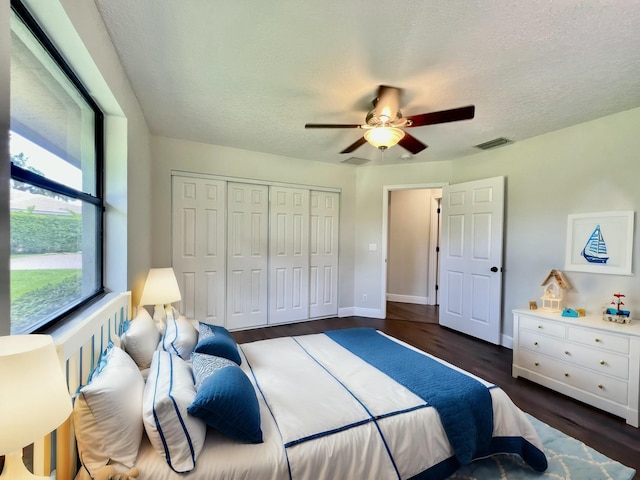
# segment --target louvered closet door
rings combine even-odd
[[[213,324],[224,325],[225,301],[225,244],[226,182],[217,180],[174,176],[172,180],[172,263],[181,291],[182,299],[179,310],[188,318]]]
[[[268,224],[269,206],[268,202],[269,188],[264,185],[242,184],[229,182],[227,186],[227,219],[227,327],[231,329],[239,329],[267,324],[268,315],[268,297],[267,293],[268,271]]]
[[[269,281],[269,324],[305,320],[309,317],[309,190],[272,186],[270,190]]]
[[[338,237],[339,215],[339,193],[311,191],[310,198],[310,294],[309,302],[310,306],[310,318],[336,316],[338,312]]]

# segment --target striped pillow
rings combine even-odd
[[[176,473],[186,473],[195,468],[196,460],[204,444],[206,432],[206,424],[201,420],[187,414],[187,408],[195,398],[196,392],[190,365],[179,357],[163,350],[159,350],[154,353],[150,370],[143,397],[143,420],[146,433],[153,447]]]
[[[179,314],[176,309],[169,306],[166,310],[167,315],[166,322],[166,327],[160,343],[160,348],[185,360],[189,360],[192,352],[198,341],[198,332],[194,326],[184,316]]]

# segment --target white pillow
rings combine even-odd
[[[192,352],[196,345],[198,340],[198,332],[194,326],[183,315],[179,315],[174,308],[171,307],[166,309],[167,314],[166,323],[166,328],[160,344],[162,349],[172,354],[177,355],[184,360],[189,360]]]
[[[153,447],[176,473],[186,473],[193,469],[204,444],[206,432],[206,425],[203,420],[187,414],[187,408],[194,400],[196,392],[190,365],[177,356],[165,351],[160,350],[155,352],[143,396],[143,422],[148,437]]]
[[[135,316],[131,321],[128,328],[121,336],[122,347],[132,358],[141,370],[150,367],[153,354],[157,348],[160,338],[160,334],[152,317],[144,307],[140,306]]]
[[[74,403],[73,418],[80,460],[92,477],[102,467],[108,463],[120,464],[130,469],[134,466],[143,432],[142,411],[142,401],[144,382],[136,363],[120,348],[110,345],[104,355],[97,369],[91,376],[90,382],[80,389]]]

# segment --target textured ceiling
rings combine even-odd
[[[407,0],[403,1],[345,0],[240,0],[236,1],[206,0],[95,0],[153,134],[293,157],[337,163],[353,155],[372,160],[366,164],[436,161],[477,153],[474,145],[502,136],[517,141],[635,107],[640,107],[640,2],[633,0],[526,0]],[[383,154],[367,143],[349,156],[338,153],[360,137],[362,130],[304,130],[304,123],[362,123],[380,84],[402,87],[401,110],[405,116],[475,104],[475,119],[410,129],[410,133],[430,147],[409,160],[399,159],[406,151],[397,145]]]

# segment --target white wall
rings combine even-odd
[[[382,252],[367,252],[366,244],[382,242],[382,200],[384,185],[432,182],[442,181],[453,183],[502,175],[506,176],[503,336],[512,337],[511,309],[527,308],[529,300],[537,299],[541,293],[540,284],[552,268],[564,269],[567,214],[616,210],[637,210],[640,203],[640,190],[637,179],[640,175],[640,163],[637,159],[640,143],[637,128],[640,123],[640,109],[634,109],[500,148],[452,161],[401,166],[368,167],[357,171],[357,202],[355,295],[356,307],[379,309],[382,301],[381,290]],[[640,318],[640,284],[635,276],[624,276],[565,272],[573,287],[568,296],[568,305],[578,308],[585,308],[591,313],[598,313],[602,305],[610,300],[611,294],[619,291],[627,295],[627,305]],[[633,272],[637,274],[640,242],[636,217],[634,244]],[[362,293],[368,293],[368,305],[362,304]]]
[[[426,304],[429,293],[428,275],[430,244],[431,210],[432,189],[412,189],[410,190],[398,190],[390,192],[389,201],[387,276],[387,300],[422,304]]]
[[[10,92],[9,88],[10,70],[10,37],[9,20],[10,4],[9,0],[0,0],[0,225],[4,226],[0,230],[0,335],[8,335],[10,331],[10,278],[9,274],[10,250],[9,228],[5,227],[9,225],[9,185],[10,171],[9,148],[8,144],[10,119]]]
[[[171,266],[171,170],[209,174],[245,179],[280,182],[299,185],[341,188],[340,228],[339,249],[340,254],[339,275],[339,308],[349,308],[353,306],[354,279],[353,246],[355,218],[355,178],[357,167],[309,161],[225,147],[154,136],[151,143],[153,155],[152,198],[152,211],[153,229],[152,254],[154,267]]]

